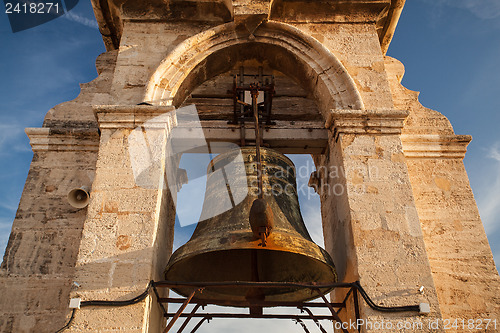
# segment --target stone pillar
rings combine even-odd
[[[500,281],[464,166],[463,161],[467,146],[471,139],[471,136],[448,134],[402,134],[403,147],[420,221],[439,300],[442,310],[443,318],[465,320],[466,324],[471,319],[477,324],[482,320],[481,327],[486,328],[486,319],[497,320],[500,324]],[[488,333],[496,331],[494,325],[489,325]]]
[[[364,301],[360,301],[362,318],[376,325],[384,323],[396,328],[398,323],[414,325],[412,331],[429,332],[429,323],[441,318],[440,308],[429,263],[402,148],[400,133],[408,112],[390,109],[377,111],[359,110],[332,110],[325,126],[331,129],[330,146],[326,154],[315,158],[321,181],[320,189],[325,245],[328,252],[332,254],[341,282],[359,281],[376,304],[388,306],[416,305],[429,302],[431,310],[429,315],[408,312],[388,313],[377,312],[368,307]],[[343,320],[354,320],[354,314],[352,310],[341,313]],[[338,291],[331,297],[337,301],[342,301],[346,292]],[[365,326],[364,332],[380,331],[380,327]],[[423,293],[419,292],[420,286],[424,286]],[[390,331],[387,325],[385,331]]]
[[[26,333],[30,332],[51,333],[63,326],[68,309],[68,301],[79,247],[74,245],[80,242],[83,225],[87,210],[73,208],[68,202],[67,197],[69,190],[90,185],[94,176],[99,138],[97,129],[71,128],[44,128],[26,128],[34,155],[0,270],[0,332]]]
[[[72,297],[78,297],[84,300],[125,300],[133,298],[145,290],[150,280],[160,280],[172,248],[175,211],[169,190],[164,185],[165,161],[165,143],[169,132],[176,119],[172,108],[144,106],[102,106],[95,109],[101,133],[95,180],[92,186],[91,200],[80,246],[74,279],[81,287],[72,292]],[[69,332],[97,332],[110,330],[122,332],[159,332],[164,319],[154,295],[152,294],[143,301],[126,307],[84,307],[77,311],[74,322]],[[140,133],[144,133],[146,142],[152,146],[145,147],[146,155],[131,156],[130,135],[137,127]],[[137,172],[132,166],[136,158],[146,158],[141,164],[154,166],[149,172],[156,182],[140,183]]]

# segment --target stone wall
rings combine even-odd
[[[326,249],[331,253],[343,282],[359,281],[377,305],[400,306],[428,303],[431,307],[431,313],[425,316],[414,313],[381,313],[373,310],[361,301],[361,313],[364,320],[375,322],[391,322],[394,327],[400,322],[413,323],[422,327],[419,331],[430,332],[429,323],[442,317],[417,212],[399,135],[407,112],[385,110],[374,112],[348,110],[342,111],[332,111],[332,134],[329,151],[325,155],[315,157],[316,165],[321,174],[320,187],[322,215]],[[346,292],[336,292],[332,295],[335,301],[342,301]],[[343,313],[343,320],[355,320],[354,313]],[[418,292],[422,285],[426,289],[425,293]],[[373,329],[366,328],[367,333]]]
[[[386,62],[395,103],[397,107],[409,110],[410,114],[403,130],[403,148],[417,208],[421,223],[425,242],[443,316],[448,319],[499,319],[500,311],[500,280],[473,195],[463,161],[467,146],[472,137],[455,134],[449,121],[439,112],[425,108],[418,101],[418,93],[405,89],[400,83],[404,73],[404,66],[395,59],[386,56]],[[489,331],[495,331],[490,327]]]
[[[94,174],[98,136],[96,132],[79,134],[72,133],[64,136],[65,141],[70,138],[80,145],[70,150],[35,150],[33,159],[0,271],[0,332],[51,332],[64,324],[78,251],[82,230],[86,215],[86,209],[79,210],[70,206],[66,198],[69,190],[85,185],[90,187]],[[53,141],[64,135],[45,133]],[[85,141],[89,142],[89,146],[84,147]],[[33,141],[34,133],[30,132]]]
[[[165,165],[161,163],[157,170],[150,170],[153,182],[145,184],[137,181],[137,177],[132,167],[130,148],[130,134],[138,126],[144,125],[144,121],[157,116],[164,117],[161,127],[145,128],[144,132],[149,142],[157,141],[158,147],[166,148],[165,140],[168,132],[174,124],[174,119],[171,115],[172,108],[159,110],[155,115],[147,105],[123,108],[97,109],[96,113],[101,131],[99,151],[91,201],[88,210],[79,251],[74,279],[80,284],[80,288],[73,291],[71,296],[89,300],[123,300],[130,299],[142,293],[152,279],[156,281],[163,279],[163,271],[172,250],[175,210],[169,190],[164,184]],[[164,316],[152,294],[144,301],[129,307],[88,307],[80,309],[69,332],[91,332],[108,329],[113,329],[122,332],[158,332]],[[165,160],[165,150],[160,152],[159,161]]]
[[[226,1],[200,2],[192,0],[163,5],[155,1],[146,2],[156,10],[145,11],[144,2],[107,2],[109,9],[99,7],[105,2],[93,1],[108,49],[115,49],[97,58],[99,78],[82,86],[80,97],[49,110],[41,129],[28,129],[34,156],[0,273],[0,331],[5,332],[52,332],[66,322],[68,298],[126,300],[142,292],[151,279],[160,280],[172,246],[175,198],[163,186],[166,167],[160,163],[157,188],[140,187],[134,174],[128,143],[133,129],[144,127],[149,120],[167,115],[153,130],[156,142],[164,143],[176,121],[171,107],[193,102],[200,104],[201,116],[217,116],[218,134],[235,130],[221,126],[228,101],[213,100],[213,89],[226,86],[228,73],[242,64],[261,65],[276,73],[297,101],[295,112],[287,112],[286,97],[277,98],[277,116],[309,117],[310,122],[325,124],[330,137],[321,153],[305,144],[300,152],[313,154],[324,184],[343,187],[343,193],[321,192],[322,214],[326,248],[333,256],[342,281],[360,280],[378,305],[409,305],[428,302],[432,313],[426,317],[408,313],[383,315],[362,304],[362,317],[371,320],[411,320],[425,323],[434,319],[492,317],[498,316],[499,281],[462,162],[469,136],[457,136],[445,116],[420,106],[416,94],[399,85],[404,71],[400,62],[384,56],[380,26],[390,6],[401,1],[319,1],[299,13],[293,10],[301,1]],[[81,308],[70,331],[158,332],[164,323],[158,305],[151,296],[144,301],[128,308]],[[74,210],[65,199],[70,189],[92,184],[91,202],[88,209]],[[315,144],[320,136],[305,135],[306,130],[292,121],[279,120],[272,133],[297,128],[296,135]],[[340,171],[338,178],[324,172],[332,167]],[[339,300],[344,294],[336,292],[333,297]],[[352,310],[342,318],[353,318]],[[82,287],[71,287],[74,280]],[[143,101],[154,105],[137,105]]]
[[[84,186],[91,187],[94,179],[99,139],[96,122],[92,110],[92,104],[105,102],[108,95],[117,52],[109,52],[100,56],[96,62],[99,77],[90,83],[82,84],[82,92],[75,100],[58,105],[49,111],[44,122],[44,127],[27,129],[34,155],[0,270],[0,332],[52,332],[64,325],[68,308],[69,297],[73,284],[73,278],[87,209],[75,209],[68,203],[67,196],[70,190]]]

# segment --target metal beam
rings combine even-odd
[[[194,299],[192,302],[199,304],[206,305],[216,305],[221,306],[242,307],[259,306],[272,307],[291,307],[295,308],[300,306],[306,308],[323,308],[327,307],[324,303],[314,302],[288,302],[280,301],[282,302],[272,301],[239,301],[217,300],[200,300]],[[159,303],[184,303],[185,299],[183,298],[161,298],[157,298]],[[329,303],[334,307],[345,307],[345,303],[331,302]]]
[[[214,312],[212,313],[196,313],[191,316],[193,318],[207,318],[212,319],[216,318],[237,319],[289,319],[295,320],[297,319],[304,320],[313,320],[310,316],[306,315],[268,314],[256,315],[240,313],[224,313]],[[332,320],[332,315],[315,315],[316,320]],[[178,316],[182,318],[188,317],[192,314],[183,313]],[[164,317],[169,318],[173,317],[177,314],[173,313],[168,313]]]

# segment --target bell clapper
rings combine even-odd
[[[260,237],[262,242],[258,245],[264,247],[267,245],[267,237],[269,236],[270,232],[270,230],[266,227],[260,227],[259,230]]]
[[[274,219],[273,213],[269,205],[264,198],[258,198],[253,201],[250,211],[249,216],[249,220],[253,235],[255,239],[261,239],[262,242],[258,245],[265,247],[267,243],[267,238],[270,234],[272,230],[274,223],[273,221]]]

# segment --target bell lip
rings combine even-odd
[[[191,239],[186,243],[177,249],[170,257],[165,269],[165,273],[174,264],[190,256],[213,252],[242,249],[249,250],[264,250],[279,251],[304,255],[319,261],[323,260],[336,270],[334,263],[328,252],[311,240],[306,238],[299,234],[290,233],[285,229],[275,228],[268,239],[268,246],[265,247],[259,246],[260,240],[255,240],[251,230],[247,230],[236,232],[226,236],[227,238],[233,237],[239,241],[220,244],[220,237],[199,237],[195,239]],[[186,248],[190,249],[189,253],[185,253]],[[289,247],[292,243],[296,247]],[[199,250],[192,251],[192,247]]]
[[[191,243],[188,247],[186,246],[189,242],[177,249],[170,258],[164,271],[164,277],[168,280],[167,275],[170,269],[176,265],[195,256],[219,252],[237,250],[242,250],[277,251],[292,254],[305,256],[328,268],[334,282],[338,282],[338,276],[336,268],[331,257],[327,251],[312,241],[285,233],[281,233],[279,229],[275,233],[286,236],[281,240],[282,246],[267,247],[258,246],[259,241],[248,241],[252,237],[250,232],[245,232],[241,234],[248,234],[247,237],[240,237],[240,242],[231,244],[231,246],[222,246],[215,248],[206,248],[203,244],[203,238],[198,238]],[[284,246],[292,241],[295,245],[294,241],[302,242],[302,247],[292,248]],[[188,249],[197,248],[201,250],[192,251],[185,253],[184,249]],[[309,282],[319,282],[317,281],[306,281]],[[211,239],[205,239],[206,242]],[[290,281],[281,281],[284,282],[292,282]]]
[[[331,274],[332,279],[328,281],[260,281],[262,282],[305,283],[322,283],[326,284],[338,282],[338,275],[335,266],[334,266],[328,253],[320,247],[316,245],[322,252],[326,253],[325,261],[309,256],[306,257],[313,260],[319,265],[325,268],[323,271],[325,275]],[[320,295],[306,296],[302,289],[294,290],[293,287],[283,287],[289,291],[278,294],[266,295],[270,298],[269,301],[307,302],[321,297]],[[215,303],[220,302],[243,301],[243,299],[237,299],[242,297],[242,295],[228,294],[225,299],[223,291],[219,293],[207,286],[205,289],[205,293],[199,296],[198,299],[203,300],[207,300]],[[169,279],[167,275],[168,271],[177,264],[181,264],[184,260],[188,260],[190,258],[184,257],[167,266],[164,272],[164,278],[168,281],[172,281],[181,282],[179,279]],[[183,287],[172,287],[171,289],[180,295],[188,297],[191,290],[189,288],[185,291]],[[190,279],[181,281],[183,282],[200,283],[205,282],[215,282],[209,280],[196,280]],[[245,280],[218,280],[216,282],[252,282]],[[321,292],[326,295],[331,292],[334,288],[320,288]],[[218,252],[231,251],[231,249],[219,251],[216,250],[199,253],[200,254],[208,254],[212,252]],[[301,255],[301,253],[287,251],[287,253]],[[250,251],[255,249],[249,248],[237,249]],[[246,306],[230,305],[236,307],[248,307]],[[259,248],[262,250],[266,251],[266,248]]]
[[[219,303],[223,305],[228,303],[226,302],[231,302],[231,300],[218,299],[214,298],[206,298],[200,297],[196,300],[208,301],[216,305]],[[302,298],[289,301],[287,302],[308,302],[312,301],[321,297],[321,295],[316,295],[306,298]],[[169,289],[185,297],[189,297],[190,292],[185,292],[177,287],[173,287]],[[327,295],[335,289],[332,287],[330,288],[318,288],[323,295]],[[228,305],[236,308],[248,308],[248,306],[242,305]],[[273,304],[268,306],[264,305],[261,307],[266,308],[277,307]],[[335,281],[332,283],[336,283],[338,279],[335,272]],[[193,282],[208,282],[206,281],[190,281]],[[239,282],[237,281],[221,281],[224,282]],[[276,300],[270,300],[270,302],[276,302]],[[284,296],[288,294],[283,294]]]
[[[254,250],[273,251],[277,251],[306,256],[311,259],[319,262],[330,268],[335,278],[334,283],[338,281],[338,277],[334,263],[327,251],[323,249],[317,245],[316,246],[320,251],[323,255],[325,260],[323,261],[319,258],[306,254],[298,252],[273,249],[269,249],[265,247],[254,248],[252,247],[230,248],[226,249],[215,249],[207,251],[196,251],[189,253],[194,256],[197,255],[219,252],[235,250],[247,250],[249,251]],[[189,258],[185,255],[179,258],[175,258],[174,257],[175,251],[170,258],[168,263],[164,271],[165,279],[169,270],[175,265]],[[183,246],[177,249],[180,250]],[[282,281],[285,282],[292,282],[290,281]],[[174,261],[171,260],[173,257]]]
[[[229,150],[214,157],[209,163],[207,167],[207,173],[210,173],[217,162],[225,158],[229,155],[235,152],[239,152],[248,151],[255,153],[256,147],[243,146],[243,147],[234,148]],[[295,165],[292,160],[285,155],[276,150],[269,148],[264,147],[260,147],[261,155],[263,151],[264,152],[270,152],[276,155],[284,160],[288,164],[292,167],[295,174],[296,170]]]

